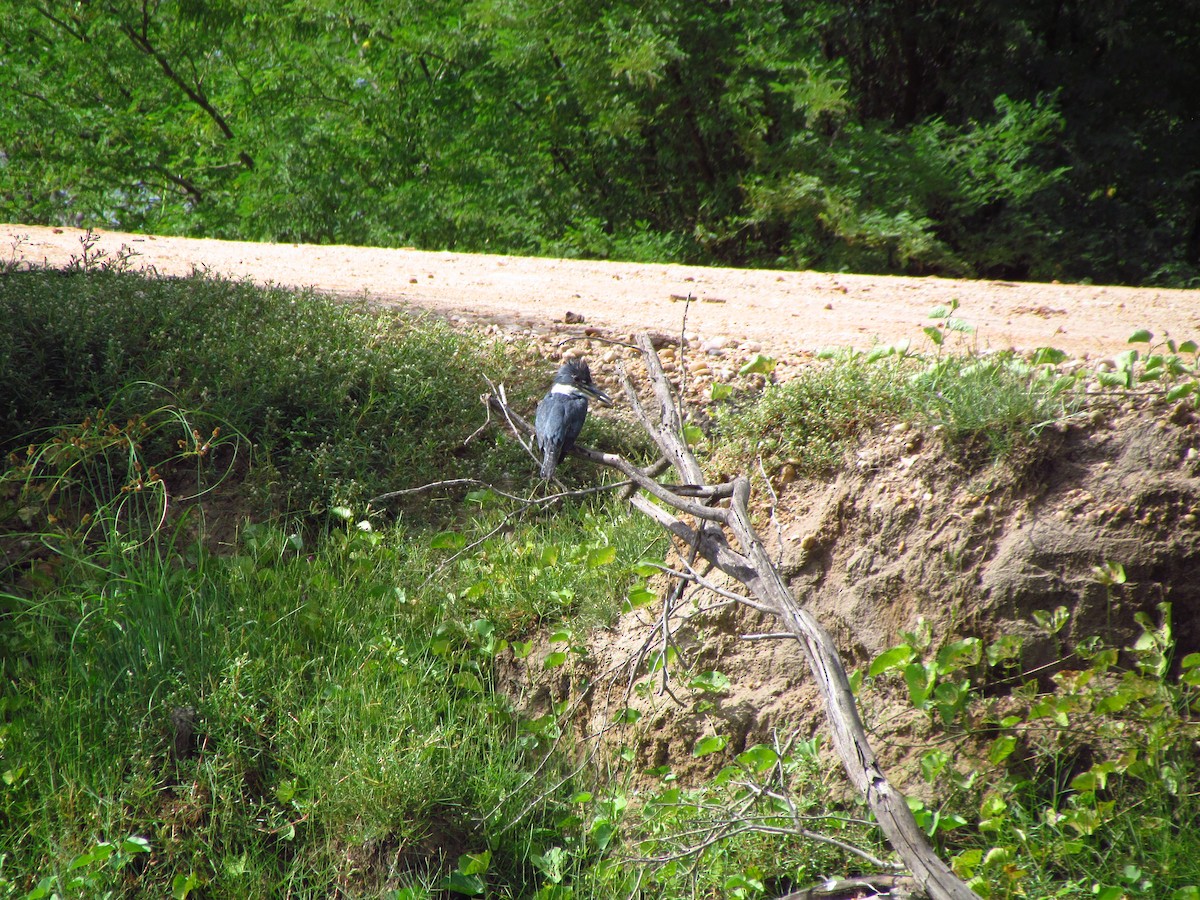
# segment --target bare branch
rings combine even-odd
[[[575,454],[622,472],[642,492],[632,495],[630,503],[727,575],[743,584],[755,600],[737,599],[775,615],[789,636],[800,643],[825,706],[834,747],[852,784],[866,800],[883,833],[921,887],[934,900],[979,900],[933,851],[900,792],[892,786],[876,761],[840,656],[828,632],[793,596],[752,524],[749,509],[751,482],[743,475],[727,485],[705,489],[705,476],[682,435],[682,417],[669,381],[647,334],[636,339],[661,413],[658,425],[648,414],[623,367],[619,375],[634,412],[690,493],[712,502],[728,499],[728,507],[706,506],[685,498],[618,455],[576,447]],[[693,854],[714,842],[744,831],[734,828],[689,849]],[[703,581],[688,561],[683,564],[697,584]],[[802,831],[806,837],[838,845],[837,841]],[[507,420],[520,426],[523,420],[505,410]],[[683,521],[678,513],[698,520],[694,526]],[[775,639],[773,635],[751,635],[748,639]],[[779,829],[778,833],[797,833],[795,828]],[[526,434],[533,431],[525,422]]]

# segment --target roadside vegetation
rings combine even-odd
[[[520,353],[447,328],[320,297],[210,278],[156,279],[86,255],[69,271],[15,270],[0,273],[0,373],[10,387],[0,406],[0,834],[0,897],[540,897],[768,897],[836,873],[876,871],[890,856],[817,740],[787,738],[734,753],[719,732],[696,741],[691,757],[723,760],[713,776],[685,782],[667,767],[635,767],[640,722],[632,709],[616,711],[611,755],[584,755],[571,718],[587,686],[588,632],[656,599],[653,577],[668,548],[659,533],[607,494],[535,510],[479,484],[416,493],[381,511],[366,503],[375,494],[468,476],[518,495],[529,495],[536,467],[499,427],[481,432],[483,375],[505,382],[516,407],[531,407],[546,375]],[[1194,794],[1198,655],[1177,659],[1167,607],[1127,653],[1098,640],[1048,685],[1024,677],[1016,638],[936,643],[929,634],[907,635],[856,677],[901,693],[940,730],[921,758],[921,772],[940,802],[917,806],[918,818],[955,869],[985,898],[1200,898],[1200,806]],[[1062,375],[1051,359],[953,352],[931,336],[929,352],[881,348],[876,354],[833,354],[802,377],[753,397],[732,396],[708,433],[714,445],[741,444],[773,473],[789,464],[822,476],[880,419],[941,427],[950,448],[979,463],[1036,445],[1040,430],[1070,414],[1091,374]],[[1104,374],[1114,391],[1158,380],[1182,402],[1195,402],[1195,346],[1152,347],[1144,332],[1126,361]],[[514,659],[545,671],[570,690],[553,698],[513,696],[502,677]],[[720,671],[677,672],[697,705],[729,689]],[[631,690],[649,692],[675,655],[651,654]],[[1072,734],[1102,735],[1103,754],[1077,760]],[[1036,627],[1060,630],[1066,610],[1049,610]],[[599,444],[628,441],[616,428],[592,432]],[[1114,565],[1096,574],[1116,585],[1125,574]],[[571,462],[566,477],[597,477]]]
[[[1179,3],[1006,4],[977,0],[923,7],[873,0],[694,4],[671,0],[475,0],[430,4],[399,0],[322,0],[283,7],[267,0],[120,4],[1,0],[0,217],[6,221],[238,239],[824,270],[1188,286],[1200,285],[1200,193],[1194,148],[1200,144],[1200,16],[1180,14]]]

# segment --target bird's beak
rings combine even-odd
[[[613,401],[609,395],[593,384],[589,385],[582,385],[586,393],[605,406],[613,406]]]

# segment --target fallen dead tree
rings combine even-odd
[[[681,483],[671,485],[656,480],[665,467],[658,465],[642,469],[618,455],[576,446],[574,454],[620,471],[635,489],[628,502],[677,538],[692,552],[744,586],[749,593],[739,601],[775,617],[785,631],[801,644],[823,701],[834,747],[854,788],[864,797],[885,836],[922,892],[934,900],[969,900],[978,896],[935,854],[915,820],[902,794],[891,785],[872,751],[842,662],[828,631],[795,599],[767,552],[749,517],[750,482],[744,475],[723,484],[709,484],[683,437],[683,420],[670,383],[648,336],[640,335],[637,341],[660,413],[657,421],[648,413],[625,371],[620,372],[622,384],[634,412]],[[533,434],[532,426],[506,406],[502,396],[487,394],[488,407],[505,418],[516,431]]]

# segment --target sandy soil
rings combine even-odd
[[[315,288],[345,296],[366,295],[379,303],[404,305],[514,330],[591,329],[618,336],[645,329],[678,334],[684,327],[702,343],[761,348],[785,363],[827,347],[868,347],[877,341],[926,340],[920,331],[933,307],[958,299],[961,317],[976,326],[979,347],[1029,349],[1052,345],[1080,358],[1107,356],[1126,348],[1128,335],[1140,327],[1181,340],[1200,339],[1200,291],[898,277],[582,261],[360,247],[251,243],[100,232],[98,248],[115,256],[123,246],[137,253],[132,265],[168,275],[189,274],[195,267],[237,278]],[[0,258],[61,265],[81,253],[80,230],[0,224]]]

